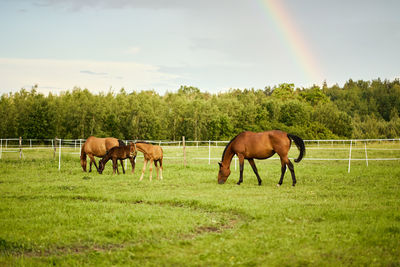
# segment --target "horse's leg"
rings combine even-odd
[[[93,162],[96,168],[97,171],[98,169],[94,156],[92,154],[88,154],[88,155],[90,159],[90,165],[89,172],[93,171],[92,170],[92,164]]]
[[[152,167],[153,163],[153,159],[150,159],[149,170],[149,180],[152,181],[152,177],[153,165]]]
[[[289,161],[288,165],[287,165],[291,173],[292,178],[292,182],[293,182],[292,186],[295,186],[296,182],[295,174],[294,169],[293,163],[289,160],[287,161]]]
[[[160,178],[162,181],[162,159],[159,160],[160,166]]]
[[[239,180],[237,184],[239,185],[243,182],[243,178],[244,162],[244,156],[240,154],[238,154],[240,169],[240,176]]]
[[[277,185],[278,187],[282,185],[284,176],[286,169],[286,163],[284,159],[282,157],[281,160],[281,176],[278,184]]]
[[[120,163],[122,167],[123,173],[124,174],[125,174],[124,165],[123,166],[123,161],[124,160],[120,159]]]
[[[140,178],[140,182],[142,180],[145,172],[147,162],[146,158],[144,161],[144,165],[142,171],[141,177]]]
[[[257,168],[255,164],[254,159],[248,159],[248,161],[250,164],[253,170],[256,175],[258,182],[259,185],[261,185],[262,181],[259,175]]]
[[[132,171],[131,171],[133,175],[135,168],[135,157],[131,157],[129,158],[132,166]]]
[[[155,166],[157,171],[157,180],[159,180],[159,168],[157,162],[159,161],[155,160],[154,163]]]
[[[113,163],[113,174],[115,174],[115,170],[116,170],[118,175],[119,175],[118,164],[118,163],[117,159],[112,158],[114,159],[112,159]]]

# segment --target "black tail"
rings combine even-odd
[[[300,153],[297,159],[293,160],[297,163],[301,161],[304,156],[306,151],[304,141],[299,137],[295,135],[289,134],[287,134],[288,138],[293,140],[300,152]]]
[[[126,146],[125,142],[123,141],[118,139],[119,145],[120,146]]]

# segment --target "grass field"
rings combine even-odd
[[[77,154],[62,154],[62,170],[58,172],[58,159],[49,151],[26,150],[21,161],[18,153],[3,153],[0,162],[0,265],[57,265],[72,266],[76,265],[207,266],[239,265],[244,266],[295,266],[312,265],[316,266],[361,265],[400,266],[400,161],[369,161],[368,168],[363,160],[352,162],[351,172],[347,173],[348,161],[311,161],[306,159],[324,157],[337,158],[348,157],[348,150],[333,149],[328,145],[325,150],[315,146],[315,150],[309,149],[305,159],[295,166],[298,183],[294,189],[291,185],[291,178],[287,172],[282,188],[276,188],[280,173],[279,161],[272,159],[256,162],[263,182],[260,187],[247,161],[245,165],[244,182],[241,186],[236,186],[239,174],[232,165],[232,173],[225,185],[217,185],[218,166],[214,160],[210,166],[207,160],[195,159],[208,156],[208,149],[188,149],[188,166],[183,168],[179,150],[164,148],[167,157],[164,161],[164,181],[148,180],[138,181],[142,165],[142,159],[138,159],[135,174],[112,175],[111,163],[107,164],[104,174],[82,173]],[[400,157],[400,151],[372,150],[368,152],[369,157]],[[373,148],[399,148],[400,144],[376,144]],[[364,152],[361,147],[352,154],[356,158],[364,158]],[[219,159],[223,148],[216,148],[215,154]],[[297,148],[292,148],[293,158],[298,155]]]

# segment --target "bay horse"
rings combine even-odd
[[[119,159],[121,162],[122,169],[124,174],[125,174],[124,166],[123,165],[122,160],[129,158],[133,163],[132,174],[134,171],[134,164],[135,166],[134,160],[136,156],[137,152],[133,143],[128,144],[130,145],[115,147],[111,148],[101,160],[99,160],[99,166],[98,171],[101,175],[104,170],[106,164],[111,158],[113,165],[113,174],[115,174],[115,170],[117,170],[118,175],[119,173],[117,160]]]
[[[81,147],[81,152],[80,161],[83,171],[86,172],[87,163],[86,156],[89,156],[90,160],[90,164],[89,173],[92,169],[92,164],[93,162],[97,170],[98,168],[94,157],[104,157],[107,151],[114,147],[125,146],[124,142],[115,138],[110,137],[106,138],[99,138],[92,136],[90,136]],[[132,161],[131,161],[133,169],[134,167]],[[121,163],[122,165],[122,160]]]
[[[136,142],[136,149],[144,154],[144,165],[142,171],[141,178],[140,176],[140,181],[142,180],[145,172],[148,161],[150,161],[149,172],[150,170],[150,182],[152,179],[152,164],[154,161],[154,164],[157,169],[157,179],[159,179],[159,171],[160,173],[160,177],[161,181],[163,178],[162,174],[163,166],[162,168],[163,155],[163,151],[161,147],[157,145],[153,145],[145,142]],[[156,164],[159,163],[159,166]]]
[[[218,184],[224,184],[231,172],[230,169],[230,165],[233,157],[236,153],[239,159],[240,171],[240,177],[237,184],[240,185],[243,181],[244,160],[247,159],[251,166],[258,180],[260,186],[262,182],[255,164],[254,159],[266,159],[272,156],[276,153],[280,156],[281,164],[281,176],[277,186],[281,186],[287,166],[291,173],[293,183],[292,186],[295,186],[296,182],[294,167],[288,156],[288,154],[291,144],[292,139],[300,151],[298,158],[294,160],[296,163],[301,161],[305,154],[305,147],[304,142],[300,137],[278,130],[273,130],[258,133],[246,131],[239,134],[230,141],[226,147],[222,155],[222,161],[219,163]]]

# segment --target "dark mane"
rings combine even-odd
[[[126,145],[125,142],[119,139],[118,138],[119,146],[125,146]]]
[[[240,133],[234,137],[234,138],[230,140],[228,144],[226,146],[223,152],[221,162],[224,158],[224,156],[228,147],[239,135],[243,133],[244,132]]]

